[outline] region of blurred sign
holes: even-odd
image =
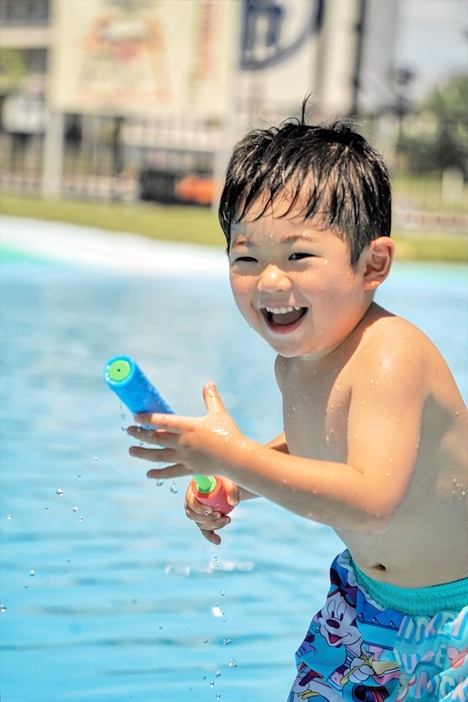
[[[236,11],[235,3],[215,0],[88,0],[84,2],[57,0],[55,16],[56,34],[55,54],[52,68],[51,99],[53,108],[60,111],[128,114],[133,113],[180,112],[190,108],[198,114],[218,115],[225,112],[227,103],[228,79],[232,59],[229,50],[232,33],[232,13]]]
[[[283,62],[300,50],[313,33],[320,30],[323,20],[326,0],[243,0],[242,46],[241,61],[241,67],[246,70],[260,70]]]

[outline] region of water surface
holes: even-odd
[[[274,354],[246,325],[235,308],[223,275],[159,273],[153,277],[83,267],[24,256],[24,251],[3,262],[1,277],[2,367],[1,515],[2,539],[2,702],[121,702],[220,701],[225,702],[284,702],[294,675],[294,652],[326,592],[328,565],[342,544],[328,527],[308,522],[260,499],[238,507],[218,549],[207,543],[185,517],[182,506],[186,479],[158,487],[144,477],[147,466],[126,455],[131,442],[122,429],[131,421],[102,380],[102,368],[109,357],[121,352],[134,356],[173,407],[183,414],[204,414],[201,387],[207,380],[214,379],[237,423],[252,438],[264,442],[281,431],[280,402],[272,371]],[[466,271],[460,267],[400,264],[379,293],[378,302],[418,324],[443,351],[466,399],[467,393],[466,360]],[[188,256],[183,246],[175,256]]]

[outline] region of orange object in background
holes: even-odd
[[[194,202],[205,205],[209,205],[213,201],[215,193],[215,184],[214,179],[210,176],[203,176],[190,174],[175,184],[175,192],[177,196],[184,200]]]

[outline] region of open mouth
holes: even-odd
[[[334,635],[330,633],[328,633],[329,639],[331,644],[333,645],[335,644],[342,639],[342,637]]]
[[[302,307],[287,306],[274,308],[266,307],[261,310],[263,315],[267,322],[268,326],[276,331],[292,331],[300,322],[306,313],[308,308]]]

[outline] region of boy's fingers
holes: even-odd
[[[179,464],[175,464],[166,468],[154,469],[150,470],[146,473],[146,477],[150,479],[163,480],[191,475],[190,471],[186,466]]]
[[[224,405],[214,382],[209,382],[205,384],[203,390],[203,394],[205,402],[208,412],[214,412],[218,413],[226,411]]]
[[[163,446],[162,439],[162,433],[154,429],[147,429],[143,427],[137,426],[132,426],[127,427],[127,434],[132,437],[146,443],[154,444]],[[164,432],[164,435],[167,436],[167,432]]]
[[[179,428],[186,420],[186,418],[171,414],[160,414],[156,413],[152,414],[146,413],[137,413],[134,418],[137,423],[146,426],[150,425],[156,428],[166,429],[171,433],[179,434],[183,430]]]
[[[219,545],[221,542],[221,538],[219,535],[212,531],[208,531],[201,529],[201,532],[205,539],[207,539],[207,540],[215,545]]]
[[[156,449],[152,448],[153,449],[137,446],[133,446],[129,448],[129,453],[131,456],[158,463],[177,463],[177,454],[173,449],[165,448]]]

